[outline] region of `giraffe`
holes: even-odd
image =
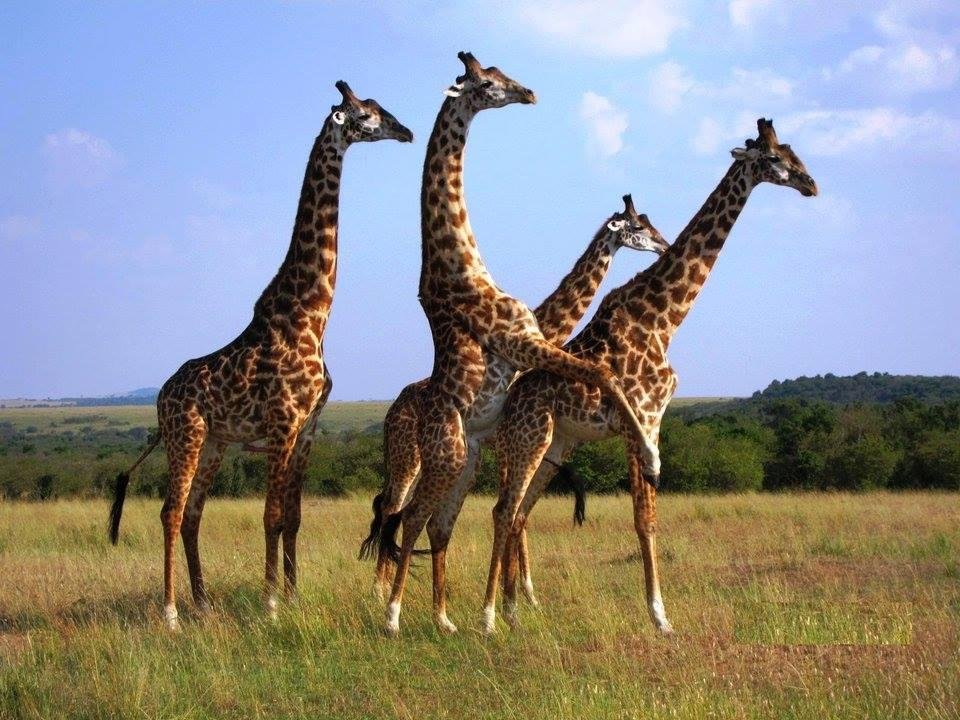
[[[483,263],[469,223],[463,196],[463,155],[469,124],[478,112],[515,103],[533,104],[536,95],[494,67],[485,68],[468,52],[458,54],[466,70],[448,90],[427,145],[421,197],[422,260],[419,296],[431,329],[435,352],[432,375],[419,403],[421,471],[417,494],[401,513],[403,539],[386,614],[385,632],[397,635],[402,596],[415,542],[427,521],[432,550],[434,622],[442,633],[457,631],[447,617],[445,603],[445,548],[439,545],[441,528],[431,518],[463,470],[467,455],[463,418],[475,398],[484,376],[484,351],[503,358],[516,368],[542,368],[598,386],[614,397],[639,445],[647,449],[646,477],[654,483],[659,472],[653,443],[644,438],[642,427],[613,372],[598,365],[574,358],[544,338],[529,307],[499,289]],[[385,534],[380,543],[394,541]]]
[[[594,235],[589,245],[557,287],[533,312],[542,333],[549,342],[558,345],[565,341],[586,312],[606,274],[615,253],[622,247],[662,254],[668,245],[646,216],[637,213],[629,194],[623,197],[624,209],[607,218]],[[388,478],[384,488],[373,502],[375,514],[370,534],[362,546],[361,557],[370,555],[383,530],[384,519],[393,515],[396,521],[420,470],[420,452],[417,440],[420,399],[430,386],[428,377],[406,386],[387,412],[384,423],[384,443]],[[466,496],[473,486],[480,447],[494,434],[509,388],[516,375],[516,368],[499,356],[484,353],[485,374],[475,399],[464,418],[467,449],[467,459],[460,477],[439,512],[443,533],[441,541],[445,545]],[[375,586],[376,595],[383,600],[387,590],[388,576],[391,565],[391,556],[384,547],[378,556]],[[524,584],[531,602],[536,603],[531,586]]]
[[[658,441],[662,416],[677,387],[677,376],[665,356],[671,340],[703,287],[725,241],[754,187],[764,182],[791,187],[808,197],[818,194],[816,184],[789,145],[779,143],[771,120],[759,119],[757,138],[732,151],[733,163],[710,196],[664,255],[621,287],[614,289],[604,298],[595,316],[565,347],[572,355],[607,364],[621,379],[650,437]],[[622,422],[595,388],[540,371],[531,371],[517,380],[509,393],[495,444],[500,467],[500,493],[494,512],[494,538],[483,613],[483,630],[488,633],[495,631],[495,602],[499,575],[503,566],[504,613],[509,625],[516,625],[517,544],[522,542],[521,532],[538,497],[565,458],[581,443],[622,433]],[[635,528],[641,545],[648,613],[661,634],[673,631],[663,606],[657,568],[655,486],[642,481],[643,456],[632,437],[626,443]]]
[[[285,592],[293,596],[296,584],[296,537],[300,522],[300,499],[304,472],[318,417],[333,384],[323,358],[323,338],[336,283],[339,189],[344,154],[351,144],[389,139],[412,143],[413,134],[374,100],[360,100],[344,81],[335,83],[343,102],[333,107],[310,151],[289,249],[277,273],[256,302],[252,320],[239,336],[221,349],[183,364],[164,384],[157,399],[159,433],[132,468],[118,476],[110,515],[109,534],[115,544],[129,475],[162,438],[168,456],[170,478],[161,516],[164,533],[164,619],[169,630],[179,626],[174,587],[174,554],[177,532],[182,534],[194,600],[202,611],[210,608],[201,570],[198,543],[199,523],[206,496],[228,444],[238,443],[268,453],[268,487],[263,521],[266,547],[264,599],[269,616],[276,617],[278,544],[282,535]]]

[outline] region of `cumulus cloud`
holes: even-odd
[[[828,156],[848,153],[859,148],[873,146],[883,143],[886,147],[910,143],[912,147],[927,149],[939,147],[955,147],[960,140],[960,122],[931,111],[918,114],[905,113],[888,107],[878,107],[869,109],[847,110],[818,110],[795,113],[782,118],[777,125],[781,135],[798,135],[797,146],[812,154]]]
[[[90,133],[76,128],[67,128],[46,136],[43,142],[42,151],[47,164],[50,178],[59,184],[92,187],[103,183],[122,162],[122,158],[112,147],[109,142]]]
[[[713,84],[696,80],[684,67],[674,61],[666,61],[652,70],[648,79],[648,95],[651,105],[668,115],[677,111],[686,100],[698,99],[702,100],[745,103],[766,103],[791,98],[794,86],[790,80],[767,69],[751,70],[736,67],[732,69],[729,81],[718,84]]]
[[[624,146],[623,135],[628,126],[628,115],[607,98],[588,90],[582,97],[578,114],[587,128],[587,147],[590,154],[603,159],[611,157],[620,152]]]
[[[719,149],[721,144],[726,137],[723,127],[717,120],[709,117],[701,119],[697,132],[691,142],[691,146],[696,153],[703,155],[712,155]]]
[[[907,93],[947,89],[954,84],[960,71],[960,61],[954,48],[947,44],[938,44],[926,47],[915,43],[908,43],[901,45],[882,46],[869,45],[858,48],[847,55],[835,69],[828,68],[823,72],[826,80],[840,80],[851,77],[858,83],[870,82],[885,89],[900,93]]]
[[[588,3],[571,0],[521,0],[515,7],[516,16],[530,29],[550,42],[594,57],[617,58],[641,57],[659,53],[667,49],[672,36],[687,24],[677,2],[670,0],[598,0]]]
[[[888,107],[877,107],[862,109],[840,110],[809,110],[784,115],[774,119],[780,141],[791,143],[802,156],[838,156],[881,145],[885,148],[901,148],[908,145],[913,149],[926,151],[949,148],[953,153],[960,143],[960,121],[932,111],[916,114],[907,113]],[[745,112],[727,126],[709,119],[702,121],[698,132],[691,141],[692,149],[701,154],[711,154],[724,142],[739,144],[755,134],[754,120]]]

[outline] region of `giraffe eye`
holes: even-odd
[[[493,85],[492,81],[488,80],[487,80],[480,83],[480,87],[483,89],[487,89]]]
[[[369,119],[370,119],[371,115],[370,113],[361,113],[357,116],[359,121],[365,121]]]

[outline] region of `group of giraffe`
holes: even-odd
[[[805,196],[817,195],[816,184],[789,145],[780,144],[770,120],[758,120],[758,136],[732,151],[732,166],[675,241],[669,245],[627,194],[622,209],[607,218],[556,290],[534,310],[499,288],[486,268],[470,226],[463,188],[464,152],[470,123],[481,110],[536,102],[535,94],[494,67],[484,68],[470,53],[459,53],[465,70],[447,90],[427,145],[421,192],[422,263],[418,297],[429,321],[434,347],[432,375],[403,388],[383,424],[387,482],[374,501],[374,518],[360,555],[377,555],[375,590],[387,603],[384,631],[396,636],[405,584],[419,535],[426,526],[432,560],[434,621],[441,632],[456,632],[446,613],[445,556],[456,519],[473,484],[480,446],[492,443],[500,469],[499,497],[493,510],[494,536],[481,626],[494,633],[496,593],[502,583],[505,620],[517,625],[516,588],[519,573],[527,600],[535,603],[525,525],[538,498],[578,444],[615,435],[626,438],[635,529],[640,540],[648,613],[659,632],[671,633],[660,592],[656,548],[656,492],[660,480],[659,427],[678,380],[665,355],[672,336],[689,312],[753,187],[765,182],[792,187]],[[171,479],[161,513],[164,535],[164,618],[168,629],[179,627],[173,579],[176,535],[182,535],[194,600],[201,610],[210,609],[198,549],[199,524],[206,496],[228,444],[267,454],[265,605],[270,617],[278,613],[278,546],[282,538],[285,596],[296,595],[296,545],[304,474],[318,419],[333,385],[323,358],[323,338],[336,282],[340,174],[345,151],[352,143],[388,139],[411,142],[413,134],[374,100],[361,100],[340,80],[341,104],[333,106],[309,156],[290,247],[279,271],[258,300],[250,324],[233,342],[206,356],[188,361],[163,385],[158,398],[159,433],[129,471],[119,474],[110,514],[109,537],[116,542],[129,475],[162,439],[168,458]],[[656,262],[605,296],[593,318],[570,341],[620,247],[655,252]]]

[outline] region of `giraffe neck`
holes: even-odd
[[[291,241],[287,254],[276,275],[256,303],[254,316],[273,324],[279,323],[304,330],[303,318],[319,344],[331,304],[336,283],[337,261],[339,189],[343,159],[347,146],[338,127],[329,118],[313,146],[307,164]]]
[[[566,340],[582,318],[593,299],[610,266],[612,258],[619,246],[606,228],[602,228],[596,235],[590,244],[558,286],[534,311],[541,331],[547,340],[554,344],[559,344]]]
[[[730,232],[755,185],[750,167],[745,162],[734,162],[722,179],[667,252],[645,271],[637,275],[625,288],[633,315],[640,317],[652,310],[657,314],[656,329],[664,350],[668,346],[671,338],[685,318],[703,287]]]
[[[463,191],[463,169],[465,145],[470,124],[476,112],[461,100],[448,97],[442,105],[429,140],[424,165],[421,198],[422,252],[420,292],[422,297],[435,295],[437,287],[451,283],[467,283],[473,285],[483,281],[492,282],[484,264],[470,226]]]

